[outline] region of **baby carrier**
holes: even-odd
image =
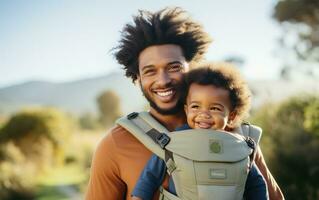
[[[255,148],[259,141],[261,134],[261,129],[246,123],[242,125],[242,135],[208,129],[193,129],[170,132],[147,112],[138,113],[134,112],[117,120],[117,124],[128,130],[132,134],[151,151],[165,161],[167,168],[167,173],[172,176],[174,182],[177,195],[172,194],[163,188],[160,188],[160,200],[206,200],[210,199],[223,200],[239,200],[243,198],[245,184],[250,167],[252,163]]]

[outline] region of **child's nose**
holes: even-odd
[[[211,118],[210,112],[207,110],[201,110],[199,114],[201,118],[202,117],[207,119]]]

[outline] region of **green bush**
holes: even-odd
[[[12,199],[17,198],[24,199],[31,198],[36,179],[39,174],[45,170],[49,169],[54,165],[64,164],[64,150],[72,133],[72,127],[70,119],[61,111],[51,108],[36,108],[22,111],[12,116],[0,131],[0,199]]]
[[[97,117],[96,118],[93,114],[89,113],[85,113],[79,117],[78,122],[79,124],[81,129],[89,130],[93,130],[96,129],[101,128],[101,125]]]
[[[33,189],[35,185],[35,177],[37,170],[33,163],[28,160],[17,146],[16,146],[11,142],[1,145],[0,150],[0,154],[5,155],[0,158],[0,200],[19,199],[32,199],[33,195]]]
[[[8,122],[1,130],[1,139],[11,139],[15,140],[25,136],[31,133],[38,136],[43,136],[49,139],[54,143],[58,145],[64,143],[65,139],[69,138],[70,132],[70,121],[66,115],[62,112],[56,109],[52,108],[35,108],[33,109],[28,109],[18,113],[11,117]]]
[[[305,129],[309,132],[311,132],[315,134],[319,137],[319,102],[318,98],[315,102],[309,105],[305,108],[305,116],[304,125]]]
[[[319,143],[318,120],[319,110],[318,108],[319,98],[314,96],[301,96],[292,98],[278,105],[270,104],[266,105],[253,114],[252,122],[263,127],[263,137],[261,141],[261,147],[271,170],[279,183],[287,199],[304,199],[308,200],[315,199],[319,199]]]

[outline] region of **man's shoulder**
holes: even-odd
[[[116,125],[110,129],[102,139],[100,143],[100,145],[111,145],[115,147],[120,147],[128,143],[134,143],[138,142],[136,138],[128,131],[126,129],[119,125]]]
[[[114,138],[115,137],[126,137],[127,135],[131,135],[129,131],[128,131],[124,128],[121,126],[116,124],[115,126],[114,126],[108,131],[107,136],[110,136]]]

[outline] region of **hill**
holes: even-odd
[[[121,102],[123,114],[138,110],[143,110],[147,103],[138,87],[133,84],[130,79],[124,77],[122,73],[113,73],[107,75],[94,78],[80,80],[62,83],[56,83],[41,81],[32,81],[3,88],[0,88],[0,112],[5,114],[14,112],[26,106],[38,105],[55,106],[72,113],[78,114],[86,112],[90,112],[94,113],[97,111],[96,98],[103,90],[112,90],[119,95]],[[315,94],[319,94],[319,85],[310,80],[306,81],[289,81],[280,80],[276,81],[247,81],[253,93],[253,106],[255,108],[268,101],[279,101],[293,95],[309,93]]]
[[[108,75],[94,78],[86,79],[70,82],[60,83],[56,83],[41,81],[32,81],[0,89],[0,112],[7,113],[15,112],[25,106],[36,105],[55,106],[70,112],[72,113],[97,112],[96,97],[105,90],[112,90],[119,95],[121,102],[123,112],[127,113],[137,109],[141,110],[146,104],[146,103],[138,87],[120,73],[113,73]]]

